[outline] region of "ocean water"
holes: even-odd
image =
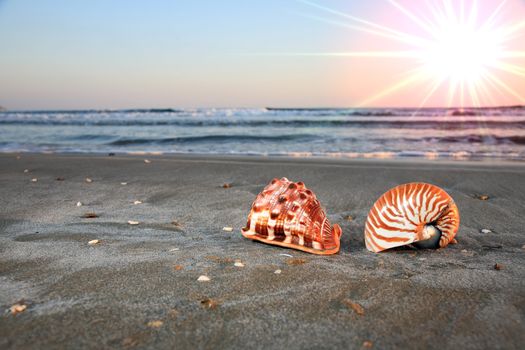
[[[512,107],[457,110],[437,108],[427,109],[249,109],[191,109],[48,111],[16,111],[0,112],[0,152],[31,152],[150,153],[178,153],[321,157],[356,158],[383,158],[420,157],[434,159],[495,159],[525,160],[525,107]]]

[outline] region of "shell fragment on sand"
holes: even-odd
[[[83,205],[82,202],[81,203],[80,201],[76,203],[77,208],[78,207],[81,207]]]
[[[129,220],[128,223],[130,225],[138,225],[141,223],[138,221]]]
[[[274,274],[280,274],[283,272],[279,269],[278,269],[274,271]]]
[[[88,177],[89,178],[85,178],[85,182],[87,183],[91,183],[94,181],[92,179]]]
[[[235,261],[234,266],[239,267],[243,267],[245,266],[244,263],[243,263],[240,261]]]
[[[18,303],[11,306],[10,311],[12,315],[16,315],[23,312],[27,309],[27,305],[19,303]]]
[[[278,255],[280,256],[289,257],[289,258],[293,258],[293,256],[289,254],[282,253]]]
[[[153,328],[159,328],[163,325],[163,321],[159,320],[155,320],[153,321],[149,321],[147,324],[148,327]]]
[[[39,180],[37,178],[33,178],[32,177],[31,182],[36,182]]]
[[[493,232],[489,229],[481,229],[480,232],[484,234],[492,233]]]
[[[207,282],[211,280],[208,276],[202,275],[196,280],[199,282]]]
[[[146,160],[145,158],[144,163],[148,164],[152,162],[151,161],[147,159]]]
[[[136,200],[132,203],[135,205],[142,204],[143,202],[139,200]]]
[[[353,301],[349,299],[345,299],[343,302],[344,304],[350,308],[357,314],[361,316],[362,316],[365,314],[365,310],[364,309],[360,304]]]
[[[234,231],[233,230],[233,228],[231,227],[223,227],[223,231],[230,232]]]
[[[124,186],[127,185],[127,182],[121,182],[120,184]]]
[[[23,169],[25,170],[22,172],[27,173],[29,172],[29,169]]]
[[[92,240],[91,239],[88,243],[88,245],[96,245],[100,243],[100,240],[96,239]]]

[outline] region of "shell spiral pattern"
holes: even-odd
[[[337,225],[331,226],[322,207],[313,192],[305,187],[304,183],[300,182],[295,183],[285,178],[272,180],[256,198],[252,205],[246,226],[241,232],[244,237],[266,243],[300,250],[315,254],[328,255],[338,253],[340,246],[341,228]]]
[[[431,247],[423,243],[434,241],[432,248],[442,248],[455,241],[455,236],[459,227],[460,219],[458,209],[453,200],[444,190],[434,185],[423,183],[410,183],[395,187],[384,194],[378,199],[369,213],[365,228],[365,241],[367,249],[373,252],[378,252],[395,247],[416,243],[426,248]]]

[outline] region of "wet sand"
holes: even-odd
[[[464,163],[364,160],[358,161],[168,156],[147,156],[151,163],[144,162],[145,156],[23,155],[1,154],[0,159],[0,291],[0,348],[210,348],[348,348],[407,349],[414,348],[519,349],[525,342],[525,165],[508,163]],[[398,184],[415,181],[431,182],[447,190],[457,202],[461,216],[458,244],[434,251],[405,248],[378,254],[367,252],[363,240],[363,230],[368,210],[382,193]],[[341,253],[334,256],[317,256],[249,241],[240,234],[255,195],[275,176],[303,182],[316,193],[333,223],[339,223],[343,230]],[[14,316],[9,308],[18,302],[28,308]],[[197,282],[200,275],[209,276],[210,282]],[[85,213],[96,213],[97,218],[84,218]],[[488,195],[488,200],[480,200],[476,195]],[[237,258],[245,267],[233,265]],[[223,227],[233,227],[233,232],[224,231]],[[96,246],[87,243],[98,238]]]

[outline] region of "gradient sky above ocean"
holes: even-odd
[[[313,18],[322,17],[329,21],[349,21],[296,0],[180,0],[176,1],[96,0],[0,0],[0,105],[12,109],[199,107],[324,106],[354,106],[394,84],[414,65],[413,59],[328,57],[287,55],[296,53],[407,49],[403,44]],[[351,15],[412,33],[421,34],[417,26],[385,0],[358,1],[318,0],[319,4]],[[371,106],[419,106],[430,83],[414,84],[370,103]],[[498,20],[503,24],[522,21],[525,16],[525,0],[508,0]],[[484,105],[523,104],[520,98],[495,88]],[[525,77],[498,72],[498,77],[516,91],[525,91]],[[426,102],[427,106],[444,106],[447,89],[444,85]],[[524,50],[525,33],[525,27],[508,45],[512,50]],[[489,15],[501,1],[480,1],[480,17]],[[418,15],[428,15],[421,1],[400,1]],[[511,63],[525,68],[525,58],[516,58]]]

